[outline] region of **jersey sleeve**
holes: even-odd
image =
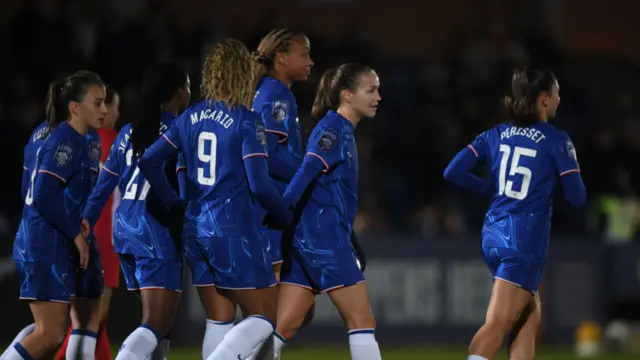
[[[557,173],[561,176],[576,172],[580,172],[580,168],[578,163],[576,150],[570,138],[566,132],[561,132],[555,141],[552,155],[554,160]]]
[[[178,150],[182,150],[182,143],[180,135],[180,126],[184,123],[184,119],[185,113],[180,117],[176,119],[170,128],[166,132],[161,135],[162,138],[173,147]]]
[[[122,166],[125,162],[124,156],[125,154],[120,151],[118,146],[120,135],[116,139],[116,141],[112,144],[105,162],[104,163],[102,170],[110,174],[115,176],[119,176],[122,171]]]
[[[474,154],[479,161],[485,161],[490,152],[489,149],[489,130],[476,137],[472,143],[467,146]]]
[[[51,175],[66,183],[77,170],[79,168],[73,165],[81,159],[77,159],[75,147],[71,142],[63,141],[44,147],[40,165],[38,168],[38,173],[41,173]]]
[[[242,152],[243,160],[256,156],[261,156],[268,157],[267,152],[267,143],[264,123],[256,116],[251,115],[246,117],[241,124],[240,133],[242,140]]]
[[[288,122],[292,105],[290,98],[284,94],[275,91],[268,94],[264,102],[261,109],[253,109],[259,113],[265,127],[265,132],[269,135],[276,135],[276,144],[286,142],[288,138],[288,130],[286,126]]]
[[[325,168],[324,171],[328,171],[336,165],[342,160],[341,143],[340,135],[338,130],[329,125],[325,125],[321,126],[317,126],[312,133],[308,143],[306,155],[315,157],[322,161]]]

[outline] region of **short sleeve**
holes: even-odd
[[[264,123],[256,116],[247,116],[241,124],[240,133],[242,140],[242,152],[243,160],[250,157],[257,156],[263,156],[268,157],[267,152],[267,144]]]
[[[566,132],[561,132],[554,143],[553,156],[557,173],[561,176],[574,172],[579,172],[580,168],[578,163],[576,150],[570,138]]]
[[[330,126],[317,126],[312,133],[308,142],[307,151],[306,155],[316,157],[322,161],[325,167],[325,171],[328,171],[342,160],[340,132],[336,129]]]
[[[287,125],[293,104],[291,102],[286,95],[276,92],[272,92],[265,100],[261,109],[255,109],[260,115],[265,127],[265,132],[272,133],[281,138],[281,141],[286,141],[289,135],[288,132]]]
[[[63,141],[52,144],[49,144],[42,149],[41,162],[38,168],[38,172],[54,176],[66,183],[73,175],[78,170],[78,166],[76,166],[81,159],[78,159],[78,153],[75,145],[67,141]]]
[[[479,160],[484,161],[489,153],[489,132],[487,131],[476,137],[472,143],[467,146],[475,155]]]

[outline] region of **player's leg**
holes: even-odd
[[[109,339],[107,326],[110,307],[112,297],[119,285],[120,271],[120,266],[118,258],[113,246],[111,237],[105,238],[98,238],[98,245],[102,261],[104,278],[104,291],[101,303],[101,317],[100,326],[98,332],[98,339],[96,347],[96,360],[109,360],[113,359],[111,349],[111,345]]]
[[[206,253],[202,252],[196,238],[184,238],[184,253],[186,262],[191,271],[191,283],[197,290],[206,315],[205,331],[202,348],[202,358],[205,359],[212,353],[229,331],[233,328],[236,315],[236,304],[219,294],[214,284],[214,275],[206,257]]]
[[[67,345],[66,354],[66,359],[75,359],[79,357],[82,359],[94,359],[97,341],[97,335],[102,316],[101,305],[103,290],[103,273],[101,259],[96,244],[95,239],[92,243],[90,261],[89,265],[87,269],[78,271],[76,275],[76,296],[73,298],[71,308],[71,324],[72,328]]]
[[[341,228],[336,231],[334,236],[328,237],[326,233],[317,238],[314,245],[324,245],[324,254],[317,251],[299,250],[296,254],[315,287],[321,291],[326,292],[340,313],[348,330],[351,358],[355,360],[372,360],[381,359],[379,347],[375,337],[375,319],[372,311],[364,277],[357,263],[357,257],[351,245],[350,234]],[[326,252],[331,252],[332,256],[326,256]],[[322,241],[323,236],[327,241]]]
[[[35,323],[32,323],[23,328],[15,337],[7,348],[1,356],[0,354],[0,359],[4,359],[5,356],[14,345],[19,342],[34,331],[35,327]]]
[[[512,338],[510,339],[509,352],[509,359],[526,360],[533,360],[535,357],[535,346],[537,337],[541,322],[541,302],[537,291],[535,295],[531,300],[521,315],[512,333]]]
[[[264,360],[272,358],[279,359],[281,350],[297,333],[314,304],[316,292],[308,286],[295,284],[288,282],[278,284],[277,326],[272,340],[265,342],[264,346],[254,353],[249,359]],[[285,276],[282,280],[292,281]]]
[[[349,343],[351,356],[353,360],[376,359],[381,359],[379,347],[375,337],[375,319],[371,309],[369,297],[365,283],[362,282],[354,285],[342,287],[328,291],[328,295],[340,313],[348,330]]]
[[[504,248],[483,248],[486,262],[492,267],[494,263],[498,264],[493,271],[495,278],[491,298],[484,325],[480,328],[473,338],[469,346],[469,359],[476,360],[489,359],[494,357],[502,345],[504,338],[513,328],[521,314],[533,297],[533,293],[537,288],[537,283],[543,262],[538,258],[519,253],[517,250]],[[535,284],[530,280],[533,276]]]
[[[142,308],[142,324],[126,338],[116,358],[120,360],[125,359],[145,359],[151,356],[156,348],[166,337],[170,331],[181,295],[182,281],[182,261],[177,257],[163,259],[145,258],[122,254],[120,258],[128,289],[133,290],[137,286],[141,296]]]
[[[53,261],[25,262],[16,260],[16,268],[21,280],[20,298],[29,302],[30,309],[34,318],[35,326],[34,330],[22,339],[11,346],[5,353],[3,359],[11,360],[18,359],[40,358],[55,350],[64,336],[69,308],[70,295],[73,291],[74,273],[65,259],[58,262]]]
[[[215,286],[197,286],[197,290],[206,315],[206,325],[202,351],[202,359],[208,358],[222,341],[229,331],[233,328],[235,320],[237,307],[234,302],[220,294]]]
[[[238,237],[198,239],[201,249],[205,250],[215,277],[215,282],[219,293],[240,306],[244,315],[244,319],[230,330],[220,344],[208,358],[213,359],[230,360],[245,359],[266,339],[273,333],[277,309],[277,292],[275,279],[267,253],[262,240],[259,236],[249,237]]]

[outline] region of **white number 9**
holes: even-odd
[[[198,152],[198,160],[208,165],[208,177],[205,173],[205,167],[198,167],[197,172],[197,179],[200,184],[204,185],[211,186],[215,183],[216,169],[216,160],[217,138],[215,133],[207,132],[202,132],[198,138],[197,152]],[[206,151],[207,143],[209,143],[209,152]]]

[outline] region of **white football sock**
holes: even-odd
[[[375,337],[374,329],[355,329],[348,332],[349,338],[349,345],[352,360],[381,360],[381,355],[379,347]]]
[[[77,359],[79,354],[80,359],[87,360],[95,359],[95,351],[97,340],[97,334],[89,330],[77,329],[73,329],[68,341],[66,353],[66,359]]]
[[[262,316],[256,315],[250,315],[231,329],[219,345],[208,358],[207,360],[245,360],[250,356],[253,350],[274,332],[274,326],[269,320]]]
[[[203,344],[202,347],[202,359],[207,359],[213,352],[222,341],[228,332],[232,329],[234,325],[234,321],[226,322],[218,321],[207,319],[206,322],[206,326]]]
[[[160,338],[157,333],[147,325],[143,324],[135,330],[126,338],[119,351],[116,357],[116,360],[146,360],[153,352],[158,344]]]
[[[19,342],[34,331],[35,327],[35,323],[32,323],[24,328],[19,332],[5,351],[1,356],[0,354],[0,359],[4,359],[5,355],[7,355],[9,351],[13,349],[14,352],[16,350],[12,348],[15,346],[14,345]]]

